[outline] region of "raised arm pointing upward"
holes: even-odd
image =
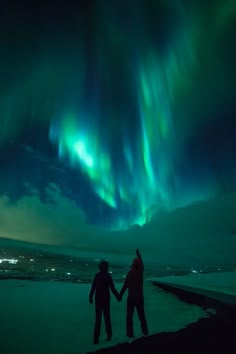
[[[137,249],[136,252],[137,257],[133,261],[131,268],[127,275],[123,286],[120,292],[120,298],[121,300],[126,290],[128,289],[127,308],[126,326],[127,332],[127,337],[134,337],[133,328],[133,313],[136,307],[144,336],[148,334],[148,330],[144,310],[143,284],[143,276],[144,266],[142,258],[139,249]]]

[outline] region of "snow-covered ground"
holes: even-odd
[[[0,285],[0,295],[1,317],[0,334],[1,338],[0,350],[1,354],[21,353],[28,354],[77,354],[126,341],[125,330],[126,303],[125,298],[120,304],[112,297],[111,309],[113,329],[113,340],[109,343],[105,342],[105,334],[103,325],[99,346],[94,346],[92,342],[94,319],[94,306],[89,304],[88,299],[90,284],[82,284],[58,282],[40,282],[13,280],[1,280]],[[200,307],[187,304],[180,301],[173,295],[165,292],[153,286],[149,283],[145,283],[145,305],[150,334],[165,331],[175,331],[200,318],[207,315]],[[135,332],[137,337],[141,335],[138,321],[135,313]],[[121,284],[117,284],[117,289],[120,290]]]
[[[165,284],[174,286],[178,288],[189,290],[199,294],[207,295],[213,298],[224,302],[236,304],[236,270],[231,272],[221,272],[205,274],[203,273],[199,273],[182,276],[177,276],[157,277],[149,278],[150,281],[157,282]]]

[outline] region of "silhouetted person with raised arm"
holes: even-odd
[[[137,248],[136,252],[137,256],[133,261],[131,268],[127,275],[123,286],[120,292],[120,301],[128,288],[127,309],[126,325],[127,337],[134,338],[133,323],[133,317],[134,309],[136,308],[141,325],[142,331],[144,335],[148,335],[148,331],[147,322],[145,316],[144,307],[143,284],[143,275],[144,267],[142,259],[139,251]]]
[[[119,292],[115,289],[113,281],[111,276],[109,272],[108,274],[109,263],[104,260],[99,263],[99,267],[100,271],[96,274],[92,284],[91,290],[89,296],[89,300],[92,305],[93,301],[93,297],[95,292],[95,323],[93,343],[98,345],[99,341],[102,314],[103,312],[105,322],[105,326],[107,335],[107,340],[111,341],[112,335],[112,330],[110,314],[110,289],[119,301]]]

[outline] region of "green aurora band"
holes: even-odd
[[[58,40],[54,47],[50,39],[45,47],[40,47],[41,55],[29,67],[28,74],[23,78],[19,76],[11,86],[0,96],[2,127],[0,138],[1,145],[12,136],[19,136],[30,121],[49,126],[49,139],[58,149],[60,159],[69,161],[71,167],[82,172],[89,181],[94,192],[99,199],[114,211],[113,229],[126,229],[135,224],[142,225],[148,222],[157,211],[168,210],[202,199],[206,199],[216,192],[215,182],[210,179],[194,188],[184,189],[185,181],[181,180],[178,170],[178,165],[185,147],[185,142],[200,130],[207,113],[213,110],[217,111],[226,105],[230,95],[235,95],[235,65],[232,53],[232,43],[226,43],[227,39],[232,37],[236,15],[236,2],[232,0],[198,1],[141,1],[117,2],[105,1],[94,1],[92,14],[86,31],[80,28],[78,23],[76,42],[72,39],[68,47],[74,48],[67,52]],[[24,108],[31,103],[31,113],[26,116]]]

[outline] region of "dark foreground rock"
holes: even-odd
[[[131,343],[123,343],[111,348],[97,350],[96,353],[101,354],[122,354],[130,353],[139,354],[200,354],[204,353],[211,354],[236,354],[236,313],[235,308],[226,308],[224,311],[209,318],[204,318],[193,324],[189,325],[183,329],[173,333],[162,333],[139,339]]]

